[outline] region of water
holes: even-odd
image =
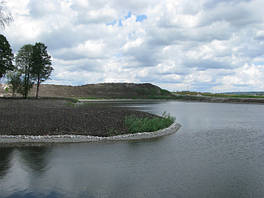
[[[160,114],[165,111],[176,117],[177,121],[183,125],[177,133],[170,136],[153,140],[128,142],[110,143],[66,144],[39,147],[20,147],[0,148],[0,197],[94,197],[152,197],[168,197],[223,198],[264,197],[264,132],[263,127],[264,105],[205,103],[177,102],[162,102],[147,104],[122,104],[124,106],[153,113]]]

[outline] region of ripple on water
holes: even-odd
[[[264,106],[260,105],[228,104],[172,102],[162,102],[155,104],[139,104],[135,107],[154,113],[161,113],[165,111],[176,117],[182,127],[177,133],[170,136],[153,140],[110,143],[68,144],[43,147],[9,148],[0,148],[0,197],[154,197],[198,197],[231,198],[264,197],[264,133],[263,128]]]

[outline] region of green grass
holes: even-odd
[[[147,132],[151,132],[159,130],[165,128],[169,127],[175,120],[176,119],[168,114],[164,113],[163,113],[162,117],[148,118],[139,118],[134,115],[128,116],[125,119],[125,124],[128,129],[130,133]]]

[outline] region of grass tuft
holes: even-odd
[[[128,130],[130,133],[147,132],[151,132],[159,130],[165,128],[169,127],[175,120],[176,119],[165,112],[162,115],[162,117],[148,118],[140,118],[133,115],[125,117],[125,124],[128,129]]]

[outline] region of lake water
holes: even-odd
[[[153,113],[160,114],[165,111],[176,117],[177,121],[182,124],[182,128],[173,135],[153,140],[109,143],[65,144],[40,147],[0,148],[0,197],[48,197],[52,198],[59,197],[111,197],[115,198],[140,197],[148,197],[207,198],[251,198],[264,198],[264,105],[178,102],[173,101],[147,104],[122,104],[124,106]]]

